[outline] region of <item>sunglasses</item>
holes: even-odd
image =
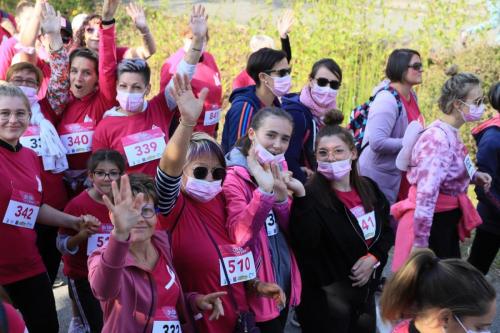
[[[201,167],[201,166],[193,169],[193,174],[194,178],[199,179],[205,179],[209,173],[209,169],[206,167]],[[226,175],[226,171],[223,167],[218,167],[211,170],[212,178],[215,180],[222,180],[224,179]]]
[[[419,62],[415,62],[417,63],[414,63],[410,65],[408,65],[408,68],[411,68],[417,71],[419,71],[423,69],[423,64]]]
[[[292,68],[283,68],[285,69],[275,70],[268,70],[263,72],[269,75],[273,73],[277,73],[278,77],[284,77],[291,74]]]
[[[336,90],[338,90],[340,87],[340,82],[336,80],[331,80],[331,81],[325,78],[316,78],[317,85],[321,87],[325,87],[325,86],[329,85],[331,89]]]

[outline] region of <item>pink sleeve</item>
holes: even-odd
[[[289,229],[290,213],[292,200],[289,198],[285,201],[280,203],[276,202],[274,203],[272,208],[274,213],[276,217],[281,230],[287,234],[289,234]]]
[[[116,80],[117,82],[116,74],[117,64],[116,53],[115,30],[115,24],[113,26],[107,29],[100,28],[99,35],[100,33],[99,48],[99,86],[100,92],[105,98],[105,99],[114,103],[116,98]]]
[[[223,190],[226,201],[226,209],[228,216],[226,225],[230,237],[233,242],[241,246],[246,245],[252,238],[257,236],[260,231],[265,225],[264,221],[272,208],[275,199],[275,195],[262,192],[259,188],[255,189],[249,199],[245,194],[249,189],[245,188],[245,184],[241,184],[241,180],[236,174],[229,172],[224,182]]]
[[[168,58],[164,63],[161,69],[160,80],[160,92],[163,91],[168,84],[172,77],[172,73],[170,73],[170,69],[171,65],[168,61]]]
[[[2,80],[6,80],[6,74],[8,69],[11,65],[11,62],[14,56],[17,52],[15,48],[17,41],[15,38],[12,37],[0,44],[0,79]]]
[[[451,162],[450,149],[450,145],[445,133],[439,128],[433,127],[426,130],[417,142],[413,151],[413,155],[417,157],[411,159],[416,161],[416,166],[414,171],[417,186],[416,205],[414,216],[414,230],[415,236],[414,245],[418,247],[427,247],[436,204],[440,189],[441,184],[447,175],[447,171]]]
[[[125,269],[125,260],[129,247],[129,242],[118,241],[111,233],[108,244],[103,251],[97,250],[92,253],[88,259],[89,280],[93,294],[98,300],[105,301],[111,299],[116,298],[121,290],[123,273]]]

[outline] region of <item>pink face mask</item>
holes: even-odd
[[[341,179],[351,171],[351,159],[344,160],[333,162],[328,162],[318,161],[318,166],[317,171],[327,178],[329,180],[333,180],[337,181]]]
[[[465,122],[472,122],[479,121],[481,118],[485,110],[485,106],[486,105],[482,104],[479,106],[472,104],[463,103],[469,107],[469,114],[464,114],[461,110],[460,112]]]
[[[117,90],[117,96],[116,98],[119,103],[121,108],[125,111],[130,112],[138,112],[142,111],[144,103],[144,93],[129,93],[121,90]]]
[[[337,90],[331,89],[329,86],[321,87],[316,84],[315,83],[311,89],[311,94],[312,98],[316,104],[321,107],[326,107],[329,109],[336,109],[336,104]]]
[[[203,203],[210,201],[216,197],[222,190],[221,185],[222,181],[220,180],[210,182],[205,180],[188,177],[185,188],[186,193],[191,197],[196,200]]]
[[[289,91],[292,85],[291,79],[291,75],[287,75],[283,77],[272,77],[274,85],[274,87],[272,91],[275,96],[280,97],[286,95]]]
[[[24,86],[20,86],[17,88],[20,88],[23,92],[27,98],[31,106],[37,102],[38,102],[37,89],[30,87]]]
[[[279,166],[280,166],[281,170],[283,171],[287,171],[288,169],[284,154],[283,153],[281,154],[275,155],[270,152],[260,144],[256,142],[255,145],[255,149],[257,156],[258,161],[262,164],[269,163],[269,164],[273,162]]]

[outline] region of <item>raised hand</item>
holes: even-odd
[[[285,173],[280,170],[279,166],[273,163],[272,165],[271,163],[271,170],[274,180],[274,185],[273,190],[275,194],[277,203],[278,202],[282,202],[284,201],[288,198],[288,194],[287,187],[285,179],[286,177]]]
[[[131,2],[125,7],[126,11],[129,16],[133,21],[135,25],[138,30],[143,31],[148,30],[148,26],[144,10],[142,7],[136,4]]]
[[[42,10],[41,17],[42,18],[41,25],[42,30],[46,34],[55,34],[60,33],[61,25],[61,18],[60,13],[56,13],[54,7],[47,2],[42,6]]]
[[[205,9],[203,5],[197,5],[193,6],[189,24],[193,37],[201,38],[205,38],[208,28],[207,24],[208,16],[205,12]]]
[[[190,125],[196,124],[199,117],[203,109],[204,102],[208,93],[208,88],[203,88],[199,94],[199,98],[195,98],[187,73],[183,75],[176,74],[173,78],[173,87],[169,91],[171,95],[177,103],[181,117],[181,122]]]
[[[264,164],[263,166],[258,162],[257,157],[253,144],[249,151],[247,158],[247,162],[249,170],[251,174],[255,179],[260,188],[264,191],[269,193],[273,193],[274,183],[274,178],[269,164]]]
[[[212,310],[209,320],[217,319],[221,316],[224,316],[224,311],[221,299],[219,298],[227,294],[227,292],[216,292],[210,294],[204,295],[200,295],[196,298],[195,303],[199,310],[203,311],[207,311]]]
[[[128,239],[130,231],[135,225],[139,223],[142,218],[141,211],[145,203],[143,192],[134,197],[132,193],[128,176],[125,175],[120,178],[120,188],[119,190],[115,180],[112,183],[112,188],[114,203],[110,200],[108,196],[104,195],[103,200],[110,213],[111,221],[114,226],[112,233],[118,239],[123,241]]]
[[[290,32],[291,28],[294,23],[294,14],[293,10],[289,9],[286,9],[283,14],[278,20],[277,27],[280,37],[280,38],[285,39]]]
[[[115,15],[117,9],[120,2],[120,0],[104,0],[102,12],[102,20],[104,21],[108,21],[113,19]]]

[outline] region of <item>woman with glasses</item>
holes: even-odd
[[[289,94],[282,97],[282,108],[292,115],[294,122],[294,130],[290,142],[289,148],[286,152],[285,156],[289,170],[293,172],[294,177],[304,183],[311,176],[316,168],[316,163],[314,153],[314,147],[317,133],[323,125],[323,118],[326,112],[337,108],[337,94],[342,81],[342,72],[340,66],[332,59],[326,58],[318,61],[313,65],[309,78],[309,83],[303,87],[300,93]]]
[[[323,118],[324,124],[316,139],[315,154],[318,164],[317,171],[306,185],[306,194],[295,195],[292,209],[290,226],[292,239],[303,281],[302,301],[297,311],[303,332],[371,333],[376,331],[375,320],[375,299],[374,294],[378,283],[376,273],[379,266],[387,261],[389,250],[393,244],[394,236],[389,224],[389,205],[385,197],[376,184],[368,178],[360,176],[357,166],[357,150],[352,136],[348,130],[340,126],[343,120],[342,114],[338,111],[328,111]]]
[[[418,121],[423,125],[423,118],[420,113],[415,93],[412,88],[422,82],[423,65],[420,55],[417,51],[409,49],[395,49],[389,57],[385,72],[389,82],[385,81],[374,90],[375,97],[369,108],[368,119],[365,130],[359,162],[361,174],[374,180],[384,193],[390,204],[406,198],[409,186],[406,179],[400,170],[396,167],[395,160],[402,147],[403,136],[409,123],[413,121]]]
[[[89,223],[89,218],[84,216],[75,217],[58,211],[45,203],[46,199],[42,182],[42,168],[38,157],[33,150],[23,147],[20,143],[20,138],[27,128],[31,119],[30,103],[21,89],[11,84],[0,84],[0,161],[0,213],[0,283],[6,290],[15,307],[20,310],[30,332],[58,332],[58,323],[52,285],[36,245],[36,234],[34,228],[36,223],[79,230],[80,226]]]
[[[60,229],[57,239],[57,247],[63,255],[64,267],[64,273],[68,278],[69,295],[75,304],[73,325],[82,327],[87,332],[100,332],[103,326],[102,311],[98,300],[93,296],[88,279],[87,261],[89,254],[106,243],[113,228],[109,216],[109,212],[103,201],[103,196],[106,195],[112,199],[111,182],[119,180],[125,169],[125,161],[119,152],[111,150],[99,150],[92,154],[88,162],[88,177],[92,183],[92,187],[82,192],[68,203],[64,211],[74,216],[92,214],[97,217],[100,223],[91,224],[86,228],[82,228],[79,232],[69,229]]]
[[[288,62],[286,53],[268,48],[263,48],[251,54],[248,60],[246,70],[251,77],[255,81],[255,85],[237,89],[232,92],[229,99],[231,106],[226,114],[222,138],[222,146],[225,152],[229,152],[233,147],[237,140],[246,135],[254,114],[264,107],[275,106],[281,106],[279,98],[288,93],[292,85],[291,78],[291,69]]]
[[[168,130],[174,114],[175,100],[170,96],[169,89],[163,91],[148,101],[144,100],[151,90],[150,78],[151,72],[146,60],[138,59],[125,59],[118,65],[116,86],[118,106],[112,108],[105,113],[102,120],[97,127],[94,133],[92,147],[93,151],[100,149],[113,149],[118,151],[126,157],[127,164],[126,173],[139,172],[154,176],[161,156],[168,140]],[[195,6],[191,15],[190,26],[194,36],[191,49],[185,56],[178,68],[179,73],[187,73],[188,78],[192,77],[201,54],[199,50],[202,44],[207,28],[205,11],[203,6]],[[168,88],[172,87],[172,82]]]
[[[397,324],[392,333],[431,333],[436,332],[459,333],[489,333],[496,313],[496,292],[494,288],[476,268],[466,262],[459,259],[452,259],[440,260],[431,250],[419,250],[414,252],[405,264],[385,285],[380,301],[381,318]]]
[[[164,216],[159,222],[171,234],[174,263],[186,290],[206,293],[215,290],[222,290],[229,293],[221,298],[224,303],[224,317],[212,322],[206,315],[196,322],[200,331],[211,333],[233,333],[238,322],[238,314],[249,312],[246,293],[270,296],[283,303],[281,290],[277,285],[256,281],[255,263],[254,258],[249,248],[236,245],[229,237],[225,227],[227,218],[224,197],[220,190],[226,174],[224,154],[221,148],[212,137],[204,133],[193,133],[207,93],[205,88],[199,95],[199,99],[195,99],[188,81],[179,76],[174,76],[174,89],[171,94],[176,98],[181,116],[180,124],[174,133],[160,161],[156,181],[160,211]],[[222,267],[219,252],[223,259],[227,273]],[[228,273],[229,281],[225,280]]]
[[[116,54],[118,63],[125,58],[134,58],[149,59],[156,51],[156,46],[154,38],[149,28],[143,8],[136,4],[131,2],[125,7],[128,15],[132,20],[136,28],[139,32],[142,38],[142,45],[135,47],[116,47]],[[114,18],[108,18],[102,15],[96,14],[90,14],[85,18],[83,22],[75,33],[75,37],[73,42],[72,49],[81,48],[88,48],[98,54],[101,45],[100,40],[101,37],[99,31],[102,24],[106,24],[110,19],[114,22]]]
[[[116,181],[112,182],[113,203],[107,195],[103,196],[104,202],[110,212],[110,217],[113,227],[107,244],[94,250],[90,256],[88,262],[90,284],[95,297],[100,301],[104,317],[103,333],[114,332],[173,332],[194,333],[192,313],[207,311],[211,312],[210,319],[217,319],[225,313],[220,298],[225,292],[217,292],[205,295],[197,292],[184,294],[180,279],[174,267],[167,232],[156,230],[157,220],[156,209],[158,200],[153,179],[145,174],[133,174],[121,176],[119,189]]]
[[[256,320],[262,333],[283,332],[287,319],[289,308],[299,305],[301,292],[301,280],[296,261],[289,242],[289,223],[290,207],[289,192],[296,193],[305,192],[302,183],[291,176],[283,154],[288,148],[293,129],[293,119],[286,111],[275,107],[263,107],[253,117],[247,134],[238,141],[235,146],[226,156],[228,167],[228,174],[223,185],[228,220],[226,225],[230,238],[238,245],[251,247],[256,262],[260,262],[257,272],[258,279],[278,284],[286,294],[287,302],[285,307],[278,307],[270,300],[249,296],[250,309],[256,314]]]
[[[413,248],[431,248],[439,258],[460,258],[459,240],[464,240],[474,228],[482,223],[481,218],[466,193],[470,182],[483,188],[485,192],[489,191],[492,179],[490,175],[477,170],[459,134],[459,129],[467,122],[480,121],[485,109],[483,93],[479,78],[471,73],[456,73],[456,68],[451,68],[448,74],[452,76],[442,86],[438,104],[443,114],[422,132],[413,147],[407,175],[411,187],[407,199],[392,206],[391,213],[398,222],[393,263],[393,271],[397,270],[404,264]]]

